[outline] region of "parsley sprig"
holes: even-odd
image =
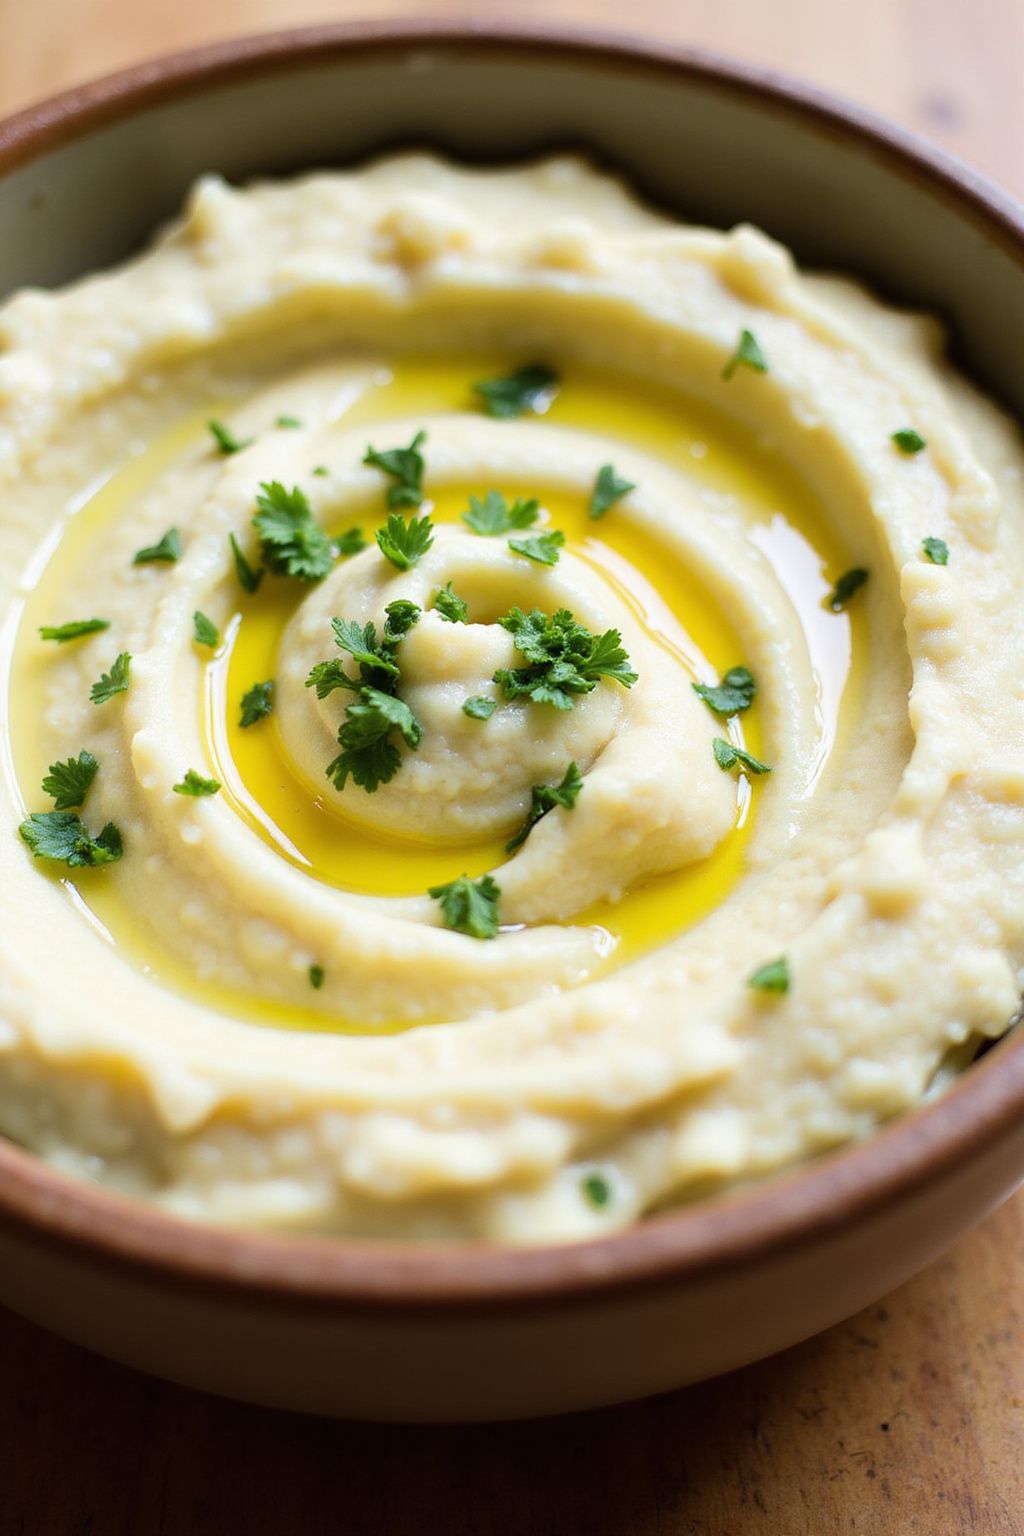
[[[342,750],[330,763],[325,772],[340,792],[350,778],[369,794],[394,777],[401,766],[401,753],[392,738],[396,730],[411,749],[418,747],[422,729],[412,711],[396,694],[400,673],[395,657],[400,641],[417,622],[422,610],[409,600],[397,600],[387,606],[380,643],[373,622],[360,626],[356,621],[335,618],[331,621],[337,645],[357,663],[358,677],[351,677],[338,658],[316,664],[308,675],[306,687],[315,687],[318,698],[326,698],[338,687],[354,692],[358,697],[349,704],[337,737]]]
[[[496,936],[499,924],[498,911],[500,888],[490,875],[484,875],[479,881],[473,882],[465,874],[455,880],[429,888],[428,895],[440,904],[445,926],[478,939],[490,939]]]
[[[585,782],[576,764],[573,760],[568,766],[560,783],[556,785],[533,786],[531,790],[531,807],[523,826],[505,846],[505,853],[512,853],[524,843],[537,822],[556,808],[562,808],[570,812],[574,807]]]
[[[613,464],[604,464],[599,470],[589,504],[588,511],[590,518],[595,520],[599,519],[617,502],[630,492],[637,488],[635,484],[616,475]]]
[[[712,711],[722,716],[729,716],[743,712],[752,705],[757,691],[755,679],[745,666],[736,666],[725,673],[720,684],[716,686],[699,683],[692,683],[693,689]]]
[[[559,382],[557,374],[548,366],[536,363],[527,365],[507,375],[473,383],[472,390],[482,398],[487,413],[498,419],[515,419],[529,412],[541,412],[547,407]]]
[[[182,546],[179,530],[175,527],[170,527],[157,543],[138,549],[133,558],[133,564],[138,565],[157,562],[174,563],[182,556]]]
[[[273,701],[274,679],[254,683],[242,696],[240,704],[241,712],[239,723],[241,728],[249,728],[272,713]]]
[[[173,793],[187,797],[196,798],[212,796],[219,792],[222,786],[216,779],[205,777],[199,774],[197,770],[189,768],[181,781],[172,786]]]
[[[464,624],[468,622],[468,603],[454,592],[450,580],[445,586],[434,593],[433,606],[443,620],[448,622]]]
[[[117,861],[123,856],[122,836],[114,824],[108,822],[94,838],[74,812],[54,810],[50,812],[33,813],[19,825],[19,834],[34,856],[66,864],[71,868],[96,866]]]
[[[386,490],[386,504],[389,509],[396,510],[405,507],[418,507],[424,499],[422,480],[425,467],[424,459],[419,450],[427,435],[422,429],[414,437],[408,447],[402,447],[380,451],[368,446],[362,463],[378,468],[394,481]]]
[[[83,620],[71,621],[55,626],[41,626],[39,630],[40,637],[44,640],[63,644],[91,634],[103,631],[110,627],[110,621],[102,618],[92,618]]]
[[[463,522],[475,533],[482,536],[492,536],[527,528],[534,524],[539,513],[540,503],[536,498],[516,498],[511,506],[500,492],[492,489],[487,491],[482,499],[470,495],[469,500],[469,509],[461,514]]]
[[[334,560],[334,548],[326,534],[316,521],[305,493],[297,485],[289,492],[280,481],[262,482],[256,501],[259,511],[252,522],[259,535],[264,564],[275,575],[292,577],[307,581],[320,580],[330,571]],[[235,549],[235,558],[240,577],[239,552]]]
[[[747,986],[752,989],[771,994],[786,995],[791,988],[791,973],[787,957],[781,956],[758,967],[747,978]]]
[[[118,694],[127,690],[130,682],[130,666],[132,658],[130,652],[124,651],[118,654],[111,666],[109,672],[102,673],[98,681],[92,684],[90,690],[90,700],[97,705],[105,703]]]
[[[826,600],[826,606],[833,612],[840,612],[845,609],[850,599],[869,580],[869,571],[860,567],[849,570],[839,577],[831,593]]]
[[[517,669],[499,669],[493,676],[508,699],[524,696],[561,710],[573,709],[576,696],[591,692],[602,678],[607,677],[629,688],[637,679],[617,630],[611,629],[597,637],[576,621],[569,609],[560,609],[550,616],[536,609],[527,614],[515,606],[500,622],[512,637],[516,648],[529,664]]]
[[[98,760],[86,749],[82,749],[77,757],[51,764],[48,772],[42,781],[42,790],[54,799],[56,811],[80,808],[99,768]]]
[[[223,455],[232,455],[243,450],[250,445],[252,439],[239,440],[220,420],[211,419],[207,423],[207,427],[214,439],[216,446]]]
[[[724,771],[728,771],[734,767],[741,766],[756,776],[771,773],[772,768],[741,748],[732,743],[721,738],[715,738],[713,742],[713,752],[716,763]]]
[[[739,339],[735,349],[722,370],[722,378],[727,381],[731,379],[738,368],[743,366],[762,374],[769,371],[768,361],[753,332],[746,328],[742,328]]]
[[[381,552],[397,569],[405,571],[411,568],[433,544],[433,524],[428,516],[417,517],[411,516],[407,523],[399,512],[390,512],[385,527],[376,531],[376,539]]]
[[[510,550],[535,562],[552,568],[558,563],[560,550],[565,542],[565,535],[560,530],[550,530],[542,533],[521,538],[508,539],[508,546]]]

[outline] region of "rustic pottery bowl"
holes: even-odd
[[[921,1269],[1024,1178],[1024,1030],[988,1051],[946,1094],[860,1144],[744,1191],[650,1218],[631,1231],[589,1243],[511,1250],[249,1235],[194,1226],[64,1177],[14,1146],[0,1143],[0,1301],[88,1347],[173,1380],[267,1404],[366,1418],[421,1420],[484,1419],[561,1412],[661,1391],[759,1358],[839,1321]],[[387,146],[432,145],[459,158],[505,160],[556,146],[583,147],[626,173],[650,198],[679,215],[720,225],[751,219],[790,245],[802,261],[862,274],[887,297],[935,309],[950,321],[959,362],[1018,417],[1024,418],[1024,372],[1007,337],[1024,335],[1024,222],[1018,209],[971,173],[873,119],[776,78],[651,44],[552,32],[417,24],[335,27],[245,40],[159,61],[69,93],[0,124],[0,293],[25,283],[54,285],[127,255],[176,209],[195,175],[214,168],[234,178],[351,162]]]

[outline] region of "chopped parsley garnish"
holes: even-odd
[[[368,544],[360,528],[355,527],[338,536],[334,542],[337,554],[342,557],[349,557],[361,552]]]
[[[940,538],[928,536],[922,542],[922,549],[928,560],[935,565],[944,566],[948,565],[949,559],[949,549],[947,543]]]
[[[87,749],[83,749],[77,757],[51,764],[47,774],[42,781],[43,792],[54,798],[56,811],[62,811],[81,807],[98,770],[98,761]]]
[[[826,605],[832,612],[839,612],[845,609],[850,599],[869,579],[869,572],[863,568],[853,568],[840,576],[826,601]]]
[[[484,696],[470,696],[463,702],[462,712],[470,718],[484,721],[490,719],[497,708],[497,701]]]
[[[251,595],[257,591],[263,578],[264,572],[262,568],[255,569],[251,566],[243,553],[235,535],[232,533],[229,537],[237,578],[244,591]]]
[[[755,990],[782,995],[788,993],[791,983],[791,978],[788,960],[784,955],[757,968],[747,979],[747,986]]]
[[[375,625],[336,618],[331,621],[337,644],[359,664],[358,681],[347,675],[340,660],[325,661],[313,667],[305,684],[316,688],[318,698],[326,698],[338,687],[357,693],[357,700],[349,704],[337,738],[343,751],[327,766],[326,774],[340,791],[350,777],[369,794],[391,779],[401,766],[401,756],[390,736],[397,729],[409,747],[417,747],[422,731],[410,708],[395,696],[400,671],[394,659],[400,640],[416,624],[422,611],[410,600],[397,600],[386,607],[381,641],[377,642]]]
[[[562,710],[570,710],[574,705],[575,696],[591,692],[603,676],[613,679],[628,688],[637,680],[621,642],[620,631],[612,629],[597,637],[576,621],[569,609],[560,609],[550,616],[536,609],[527,614],[514,607],[500,622],[511,635],[515,646],[529,664],[519,669],[500,669],[493,675],[508,699],[525,696],[537,703],[545,703]]]
[[[406,507],[418,507],[424,499],[422,480],[425,466],[423,456],[418,450],[426,439],[427,433],[421,430],[414,437],[408,447],[377,451],[372,446],[368,446],[362,463],[378,468],[396,482],[387,488],[386,503],[390,511]]]
[[[892,433],[892,440],[903,453],[909,455],[915,455],[924,449],[927,445],[926,439],[913,428],[904,428]]]
[[[239,724],[241,728],[248,728],[272,714],[274,681],[272,679],[256,683],[244,693],[241,699],[241,713]]]
[[[591,519],[599,519],[619,500],[636,488],[635,484],[617,476],[611,464],[605,464],[599,469],[589,505],[589,515]]]
[[[730,716],[747,710],[753,702],[757,692],[755,678],[746,667],[738,666],[727,671],[719,685],[713,686],[701,683],[692,683],[693,691],[716,713],[723,716]]]
[[[212,778],[207,778],[199,774],[196,770],[189,768],[186,772],[182,781],[172,786],[173,792],[180,795],[197,798],[211,796],[217,793],[221,787],[220,782]]]
[[[364,686],[359,690],[358,701],[349,705],[337,739],[343,751],[327,766],[326,773],[339,791],[343,789],[349,776],[369,794],[394,777],[401,765],[401,754],[389,738],[393,730],[398,730],[408,747],[415,749],[421,738],[421,728],[415,716],[403,701],[374,687]]]
[[[220,452],[225,455],[230,455],[238,452],[250,445],[251,439],[241,440],[235,437],[233,433],[224,424],[217,420],[209,420],[206,425],[211,433]]]
[[[501,890],[490,875],[484,875],[479,881],[473,882],[465,874],[448,883],[430,888],[427,894],[440,904],[445,926],[478,939],[490,939],[496,936],[498,929],[498,906]]]
[[[314,467],[312,471],[313,476],[324,477],[328,476],[330,472],[328,465],[321,464]]]
[[[722,378],[729,381],[740,365],[759,373],[769,372],[768,362],[754,334],[747,328],[741,330],[739,341],[734,352],[725,365],[722,371]]]
[[[383,555],[399,570],[409,570],[433,544],[433,524],[428,516],[419,517],[411,516],[407,523],[399,512],[390,512],[385,528],[376,530],[376,540]]]
[[[314,964],[309,967],[308,976],[310,985],[314,990],[318,990],[322,988],[325,977],[325,973],[323,967],[318,964]]]
[[[113,663],[109,672],[102,673],[98,681],[91,685],[90,700],[97,705],[107,702],[116,695],[128,690],[130,679],[130,666],[132,658],[130,653],[125,651],[118,654]]]
[[[309,581],[319,580],[330,571],[335,554],[330,540],[316,521],[304,492],[296,485],[289,493],[279,481],[262,482],[256,501],[260,510],[252,520],[260,538],[264,563],[273,574]]]
[[[220,635],[217,627],[209,617],[199,610],[196,610],[193,615],[193,638],[195,643],[207,647],[214,648],[219,644]]]
[[[275,424],[278,428],[285,429],[297,429],[303,426],[302,420],[296,417],[288,415],[279,415],[276,419]]]
[[[560,783],[556,786],[542,785],[531,788],[531,807],[523,826],[506,845],[505,852],[512,853],[524,843],[537,822],[558,806],[568,811],[574,808],[584,782],[574,760],[568,766]]]
[[[588,1202],[597,1209],[602,1209],[610,1203],[612,1195],[611,1184],[605,1175],[592,1171],[581,1179],[581,1189]]]
[[[468,623],[468,603],[454,592],[450,580],[444,587],[434,593],[433,606],[444,621],[455,623]]]
[[[70,811],[55,810],[50,812],[33,813],[19,825],[19,833],[34,856],[65,863],[71,868],[96,866],[118,861],[124,852],[121,833],[113,823],[107,823],[96,837],[91,836],[78,816]]]
[[[542,364],[530,364],[502,377],[473,383],[471,387],[482,398],[486,411],[493,417],[500,419],[515,419],[529,412],[540,412],[547,408],[559,381],[558,376],[552,369]]]
[[[761,762],[743,749],[721,738],[715,738],[713,742],[713,751],[716,763],[723,771],[727,771],[738,765],[743,767],[753,774],[758,775],[770,773],[773,768]]]
[[[557,565],[559,552],[565,541],[565,535],[559,530],[551,530],[536,535],[509,539],[508,546],[512,551],[537,563],[549,566]]]
[[[61,625],[40,627],[39,632],[42,639],[63,644],[91,634],[106,630],[110,627],[110,620],[98,618],[85,619],[87,620],[70,621]]]
[[[157,562],[175,563],[181,556],[182,550],[180,535],[176,527],[171,527],[156,544],[138,549],[133,558],[133,564],[138,565]]]
[[[500,492],[492,489],[487,491],[482,499],[470,495],[468,511],[462,513],[462,520],[475,534],[491,536],[522,529],[532,526],[538,516],[540,504],[536,498],[516,498],[511,507]]]

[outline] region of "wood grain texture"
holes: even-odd
[[[328,1536],[775,1536],[1024,1536],[1024,1195],[1011,1202],[926,1273],[854,1320],[777,1358],[711,1383],[638,1405],[548,1423],[463,1429],[412,1429],[333,1424],[241,1407],[156,1383],[88,1355],[0,1311],[0,1536]],[[148,55],[240,32],[369,15],[504,16],[615,27],[704,47],[804,77],[873,107],[962,155],[1019,196],[1024,188],[1024,3],[1014,0],[729,0],[433,0],[364,0],[360,6],[284,0],[5,0],[0,6],[0,112]]]

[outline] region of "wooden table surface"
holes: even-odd
[[[1018,1196],[927,1272],[849,1323],[775,1358],[717,1381],[638,1405],[547,1423],[499,1427],[420,1429],[333,1424],[240,1407],[154,1382],[99,1360],[0,1311],[0,1536],[329,1536],[578,1536],[824,1536],[852,1530],[863,1536],[1022,1536],[1024,1526],[1024,1196]],[[6,0],[0,7],[0,111],[153,53],[235,33],[345,17],[421,14],[561,19],[671,38],[789,71],[875,107],[969,159],[1019,196],[1024,189],[1024,2],[1013,0],[629,0],[434,0],[366,0],[353,5],[271,0]]]

